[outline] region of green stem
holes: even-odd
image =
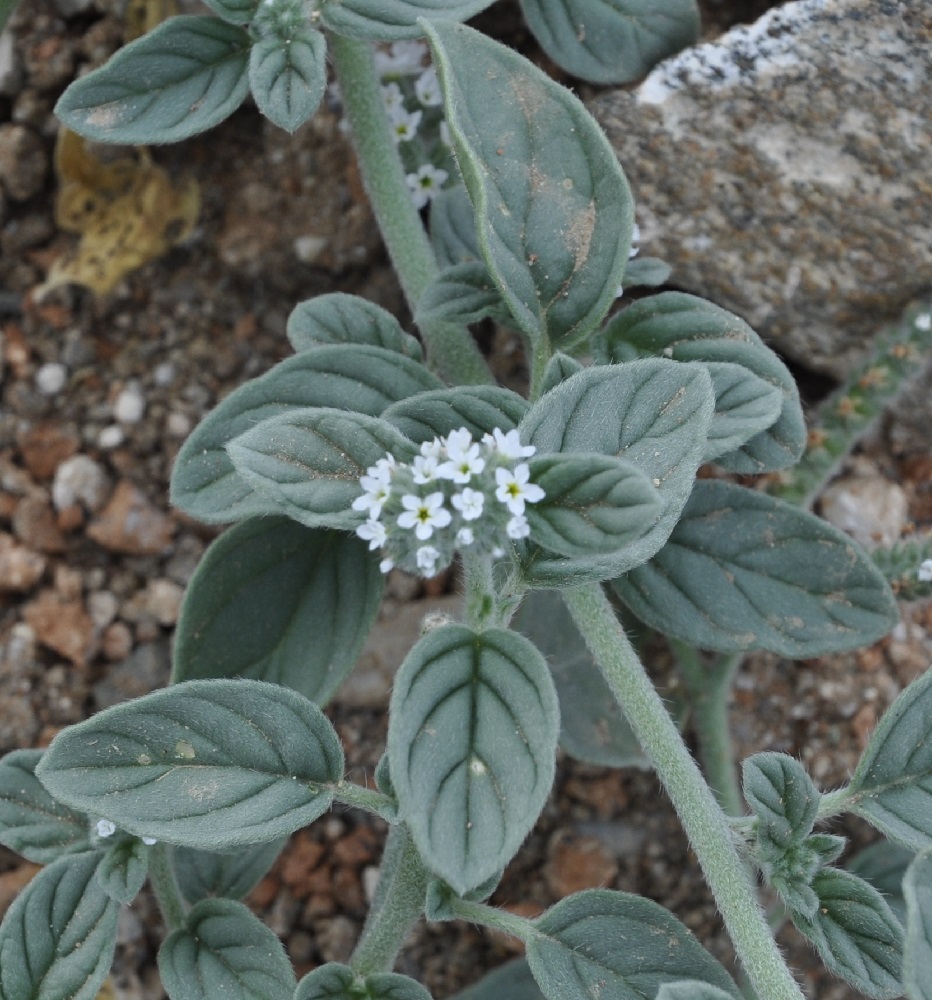
[[[825,793],[821,797],[816,821],[823,821],[842,814],[851,810],[855,796],[853,797],[848,786],[833,791]]]
[[[491,928],[513,936],[526,943],[540,935],[530,920],[502,909],[478,902],[452,896],[446,902],[456,918]]]
[[[149,852],[148,876],[159,906],[169,931],[177,930],[185,926],[187,908],[177,882],[171,861],[169,845],[158,843]]]
[[[697,739],[699,757],[706,777],[723,809],[733,816],[741,816],[745,811],[738,778],[728,716],[728,702],[734,677],[743,660],[743,654],[717,658],[713,663],[705,663],[696,649],[672,638],[670,644],[682,674],[692,714],[692,725]]]
[[[546,337],[542,337],[540,342],[533,346],[526,340],[526,345],[530,355],[530,377],[529,398],[531,402],[535,401],[540,397],[545,373],[549,362],[553,354],[549,341]]]
[[[397,806],[394,800],[376,789],[367,788],[347,781],[343,780],[331,786],[335,799],[347,805],[368,811],[391,823],[395,822],[397,818]]]
[[[412,201],[404,170],[385,111],[370,43],[330,33],[328,42],[345,107],[363,180],[393,266],[397,273],[410,310],[414,314],[424,289],[440,271],[419,214]],[[421,324],[430,365],[448,380],[462,384],[491,383],[491,376],[475,342],[465,327],[448,323]]]
[[[728,820],[687,749],[599,585],[590,585],[564,591],[564,600],[608,684],[671,799],[712,892],[739,957],[756,992],[764,1000],[802,1000],[803,995],[782,958],[758,902],[747,868],[740,856]]]
[[[423,913],[428,879],[428,875],[406,827],[401,823],[390,828],[382,860],[379,884],[360,939],[350,960],[350,965],[358,975],[364,976],[390,970],[410,930]]]

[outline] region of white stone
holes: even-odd
[[[58,362],[49,362],[41,366],[37,371],[35,377],[36,385],[40,392],[48,396],[57,395],[66,385],[68,373],[65,365]]]
[[[122,423],[138,423],[142,418],[145,412],[145,400],[139,382],[132,381],[125,386],[116,397],[113,406],[114,417]]]
[[[125,436],[122,428],[115,424],[106,427],[101,430],[97,439],[98,446],[103,449],[109,450],[117,447],[123,443]]]
[[[172,411],[168,416],[166,422],[166,430],[169,435],[176,438],[184,438],[190,433],[192,425],[190,420],[186,414],[176,411]]]
[[[173,382],[176,375],[175,365],[171,362],[167,361],[157,365],[153,372],[153,379],[156,385],[162,387],[167,387]]]
[[[87,455],[80,454],[68,459],[59,466],[56,472],[52,487],[52,499],[56,509],[61,510],[79,503],[92,513],[101,509],[110,495],[111,484],[106,472],[101,466]]]
[[[826,520],[845,531],[867,548],[888,547],[899,539],[908,521],[908,502],[905,492],[899,485],[884,478],[879,473],[872,475],[857,474],[843,477],[828,486],[821,497],[821,513]]]
[[[306,264],[313,264],[328,246],[328,240],[320,236],[307,234],[296,237],[293,242],[294,252],[299,261]]]

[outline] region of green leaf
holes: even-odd
[[[520,424],[521,439],[535,445],[540,453],[596,452],[621,457],[645,473],[664,501],[664,508],[655,524],[640,540],[598,561],[589,556],[579,559],[538,557],[524,569],[526,579],[535,586],[557,587],[618,576],[650,558],[666,542],[688,498],[703,451],[713,405],[712,381],[702,365],[687,366],[653,358],[624,364],[586,368],[540,398]]]
[[[891,1000],[902,995],[901,970],[903,943],[902,929],[882,896],[869,884],[851,873],[835,869],[825,869],[816,876],[812,886],[819,899],[819,906],[812,921],[797,913],[792,914],[794,925],[816,948],[829,970],[851,983],[864,994],[882,1000]]]
[[[417,444],[445,435],[464,426],[474,438],[480,438],[498,428],[505,432],[516,428],[529,409],[528,403],[519,395],[503,387],[478,385],[457,387],[426,392],[394,404],[384,411],[382,418],[395,426],[411,441]]]
[[[185,927],[175,931],[165,940],[158,954],[159,971],[165,988],[172,1000],[215,1000],[219,997],[229,1000],[291,1000],[296,984],[291,964],[278,937],[241,903],[225,899],[211,899],[198,902],[187,915]]]
[[[311,972],[300,981],[293,1000],[431,1000],[431,994],[418,982],[404,975],[393,973],[376,973],[365,977],[357,976],[350,967],[337,963],[327,963]]]
[[[573,75],[593,83],[627,83],[644,77],[659,61],[697,42],[701,23],[696,0],[611,0],[598,4],[580,0],[521,0],[522,11],[529,27],[546,53],[561,67]]]
[[[117,52],[105,65],[70,84],[53,110],[65,126],[89,139],[105,143],[140,144],[176,142],[214,126],[229,116],[243,101],[249,89],[248,69],[250,38],[244,29],[212,16],[174,16]]]
[[[618,161],[603,132],[578,99],[517,53],[461,25],[425,25],[442,84],[446,114],[457,159],[472,202],[482,257],[517,323],[534,343],[544,337],[561,350],[589,335],[608,311],[626,266],[633,225],[633,200]]]
[[[441,268],[449,267],[471,261],[479,261],[481,257],[471,201],[464,185],[459,184],[454,187],[442,190],[431,202],[429,222],[430,226],[430,238]]]
[[[926,849],[909,865],[903,885],[907,911],[907,922],[903,961],[903,979],[907,997],[911,1000],[932,1000],[932,979],[929,974],[932,969],[932,851]]]
[[[534,542],[545,549],[570,558],[592,556],[618,551],[641,538],[655,524],[663,509],[663,499],[646,475],[636,466],[621,458],[593,453],[539,455],[530,459],[531,480],[545,491],[545,499],[525,509]]]
[[[709,430],[703,461],[710,462],[729,455],[771,427],[779,418],[784,398],[780,389],[749,371],[741,365],[727,362],[707,362],[716,398],[716,409]]]
[[[276,125],[292,133],[312,116],[319,105],[326,87],[326,43],[323,35],[307,26],[301,26],[287,37],[272,34],[254,43],[249,58],[249,81],[252,94],[261,113]]]
[[[272,841],[247,846],[234,851],[221,853],[182,847],[174,847],[171,854],[173,868],[183,895],[192,904],[209,897],[222,897],[241,899],[248,895],[272,866],[287,842],[287,838],[278,838]]]
[[[139,838],[119,832],[101,860],[98,870],[98,878],[103,889],[116,902],[128,905],[133,901],[145,882],[148,872],[148,848]]]
[[[623,279],[623,286],[625,290],[640,287],[655,287],[665,284],[672,272],[672,267],[659,258],[645,257],[638,257],[628,261],[625,268]]]
[[[108,818],[126,831],[173,844],[216,850],[275,839],[310,823],[328,808],[334,795],[327,785],[343,778],[343,752],[335,731],[317,706],[288,688],[251,680],[190,681],[111,708],[58,734],[36,772],[51,793],[73,807]]]
[[[716,458],[719,464],[737,473],[754,474],[787,467],[799,460],[806,446],[806,427],[794,378],[780,360],[745,322],[730,312],[694,296],[678,292],[663,292],[634,303],[611,318],[604,331],[610,361],[626,361],[633,357],[662,356],[678,361],[725,362],[740,365],[779,390],[783,397],[779,419],[733,452]]]
[[[712,985],[693,980],[682,980],[663,984],[657,993],[656,1000],[729,1000],[731,994],[724,990]]]
[[[477,260],[453,265],[442,270],[426,287],[417,305],[414,321],[421,327],[438,322],[450,322],[469,324],[491,317],[508,326],[511,317],[501,297],[484,264]]]
[[[548,362],[541,385],[541,395],[556,387],[560,382],[564,381],[573,375],[582,370],[583,366],[577,361],[569,356],[557,351]]]
[[[286,328],[287,337],[297,353],[325,345],[339,344],[372,346],[399,353],[419,362],[423,356],[420,343],[416,338],[404,332],[394,316],[374,303],[358,296],[341,293],[328,293],[299,303],[290,314]]]
[[[846,807],[861,816],[887,836],[913,851],[920,851],[932,846],[932,714],[932,670],[927,670],[901,693],[881,719],[870,739],[847,791]]]
[[[253,20],[259,6],[260,0],[204,0],[205,4],[223,19],[233,24],[246,25]]]
[[[110,968],[115,944],[119,905],[105,893],[96,876],[101,856],[95,851],[57,859],[37,874],[9,907],[0,926],[0,1000],[94,1000]]]
[[[732,998],[741,995],[722,966],[703,948],[689,930],[664,908],[645,898],[615,891],[595,889],[577,893],[560,901],[534,922],[539,935],[528,942],[526,955],[535,978],[549,1000],[591,1000],[595,996],[620,1000],[641,1000],[655,996],[662,984],[690,978],[719,988]]]
[[[906,904],[903,896],[902,883],[909,865],[915,857],[915,853],[891,841],[883,840],[860,851],[846,863],[847,869],[869,882],[882,894],[901,923],[906,924]]]
[[[311,408],[286,413],[266,419],[228,444],[227,450],[238,473],[258,492],[270,500],[270,512],[284,513],[307,526],[351,530],[364,520],[364,514],[350,506],[361,494],[360,477],[388,452],[404,461],[410,460],[416,452],[413,444],[385,420],[335,409]]]
[[[422,36],[425,30],[418,22],[421,17],[432,23],[465,20],[489,6],[492,0],[324,0],[319,8],[324,25],[339,34],[368,41],[391,41]]]
[[[392,778],[402,815],[426,864],[462,895],[503,869],[531,829],[551,789],[559,725],[557,699],[545,661],[529,641],[511,632],[494,629],[479,633],[458,625],[446,625],[429,632],[410,651],[396,677],[391,702],[388,742]]]
[[[897,610],[891,591],[879,571],[848,535],[798,507],[723,481],[703,480],[698,483],[665,547],[652,559],[613,584],[621,599],[648,625],[698,647],[728,652],[764,648],[788,657],[803,658],[860,647],[884,636],[897,621]]]
[[[355,663],[378,612],[385,580],[362,541],[346,533],[304,527],[287,517],[253,518],[233,527],[212,543],[191,579],[183,602],[175,638],[174,680],[216,677],[246,677],[286,685],[321,705],[334,694]]]
[[[544,655],[550,667],[560,704],[560,745],[575,759],[605,767],[632,767],[647,768],[649,764],[610,690],[593,660],[559,594],[555,591],[535,591],[526,595],[513,621],[513,629],[527,636]]]
[[[235,470],[224,445],[268,417],[308,407],[331,407],[376,416],[395,402],[427,390],[442,388],[442,383],[421,364],[396,352],[372,346],[336,343],[303,352],[280,363],[264,375],[241,386],[224,399],[192,433],[181,448],[172,472],[171,502],[191,516],[209,523],[225,523],[268,512],[268,499],[254,494],[253,490]]]
[[[532,975],[526,959],[516,959],[502,966],[485,976],[472,986],[456,994],[451,1000],[545,1000]]]
[[[9,753],[0,760],[0,844],[39,864],[48,864],[63,855],[86,851],[91,845],[88,819],[84,814],[73,811],[51,796],[33,773],[42,755],[42,750],[17,750]]]
[[[785,848],[801,843],[810,833],[816,818],[821,796],[802,764],[787,755],[773,752],[756,753],[742,762],[743,786],[744,796],[758,820],[758,836],[766,838],[778,847]]]

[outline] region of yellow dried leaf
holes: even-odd
[[[96,1000],[116,1000],[116,992],[112,980],[109,976],[104,982],[96,997]]]
[[[128,0],[125,10],[124,19],[124,42],[128,43],[140,37],[165,20],[178,14],[179,8],[176,0]]]

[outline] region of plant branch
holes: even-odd
[[[564,600],[617,701],[671,799],[694,850],[752,986],[762,1000],[802,1000],[803,995],[782,958],[760,906],[748,871],[740,856],[728,820],[687,749],[599,585],[590,585],[563,591]]]
[[[160,842],[154,845],[149,852],[148,876],[160,909],[169,931],[177,930],[185,926],[187,907],[179,888],[171,861],[169,846]]]

